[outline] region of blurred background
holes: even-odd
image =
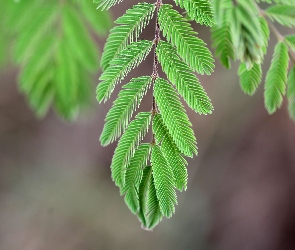
[[[263,84],[253,97],[246,96],[240,89],[237,74],[237,64],[233,64],[231,70],[223,69],[217,59],[215,72],[210,76],[199,76],[201,82],[211,98],[215,109],[213,115],[201,116],[187,109],[198,141],[199,155],[193,159],[188,159],[189,182],[187,191],[179,194],[175,214],[170,220],[165,219],[151,232],[141,229],[138,220],[128,209],[111,179],[110,164],[115,146],[114,144],[104,148],[100,146],[99,137],[102,130],[105,116],[118,92],[119,87],[107,103],[99,105],[95,99],[95,90],[100,72],[93,76],[91,103],[88,108],[82,111],[75,122],[69,123],[58,117],[52,110],[42,119],[38,119],[30,108],[26,98],[18,89],[17,84],[19,70],[8,58],[6,63],[1,66],[0,75],[0,250],[50,250],[138,249],[145,250],[149,249],[250,250],[290,250],[295,248],[295,124],[289,119],[285,105],[273,115],[268,115],[264,107],[263,98]],[[124,83],[134,76],[150,75],[152,70],[152,57],[149,57],[125,79]],[[111,9],[114,20],[138,1],[127,0]],[[198,25],[194,25],[200,36],[211,47],[209,29]],[[277,40],[272,36],[264,66],[264,74],[269,66],[274,44]],[[140,110],[151,110],[151,92],[144,98]],[[146,39],[153,39],[153,21],[142,36]],[[100,38],[97,43],[101,49],[106,40]]]

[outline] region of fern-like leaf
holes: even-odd
[[[294,53],[295,51],[295,35],[287,35],[286,37],[285,35],[285,40],[287,44],[291,49]]]
[[[290,71],[288,77],[288,86],[287,90],[288,104],[288,109],[290,117],[295,121],[295,66],[293,66]]]
[[[119,141],[118,145],[116,149],[113,157],[111,166],[112,172],[112,177],[117,186],[122,187],[125,185],[126,169],[130,162],[130,158],[134,155],[135,151],[143,137],[144,137],[148,130],[151,119],[151,112],[140,112],[135,118],[129,125],[127,129]]]
[[[157,144],[161,143],[161,148],[166,159],[169,165],[172,170],[175,177],[175,186],[179,191],[186,190],[187,184],[187,180],[188,176],[186,167],[187,163],[183,157],[181,156],[180,151],[177,147],[172,138],[167,128],[164,124],[162,118],[160,114],[156,114],[153,119],[153,131],[155,135]]]
[[[138,217],[142,224],[143,229],[148,227],[146,218],[146,214],[148,199],[148,194],[150,189],[150,185],[152,176],[152,168],[151,166],[147,166],[143,169],[143,173],[140,185],[139,186],[139,194],[138,192],[139,200],[139,206]]]
[[[213,108],[211,101],[207,95],[205,91],[201,85],[198,79],[193,73],[193,72],[184,62],[180,60],[175,50],[168,42],[160,41],[157,47],[156,53],[164,71],[167,75],[169,80],[175,85],[178,91],[184,99],[193,110],[201,114],[207,114],[212,112]]]
[[[240,85],[242,89],[245,93],[249,95],[253,95],[256,91],[261,81],[262,77],[262,72],[261,65],[259,64],[254,63],[252,68],[248,70],[246,65],[245,63],[241,63],[238,72],[239,77],[240,75]]]
[[[159,204],[162,214],[167,217],[171,217],[175,210],[174,204],[177,204],[176,191],[175,193],[174,187],[175,181],[172,169],[165,158],[162,152],[160,147],[158,145],[154,145],[152,149],[151,159],[152,165],[153,175],[157,197],[159,201]]]
[[[191,124],[188,118],[184,108],[181,103],[179,99],[178,95],[174,88],[165,80],[158,77],[155,82],[154,90],[154,94],[157,104],[162,116],[163,120],[169,131],[175,143],[182,153],[186,155],[191,157],[195,154],[197,154],[196,138],[195,138],[193,130],[191,128]]]
[[[212,47],[216,49],[215,51],[215,55],[220,58],[219,59],[223,66],[229,69],[231,66],[231,59],[234,60],[235,58],[234,48],[233,46],[230,28],[227,21],[227,15],[223,13],[222,20],[220,24],[221,25],[214,25],[211,30],[212,38],[213,44],[212,42]]]
[[[133,42],[118,54],[118,57],[114,58],[110,63],[111,66],[107,68],[101,76],[99,80],[103,81],[98,85],[97,90],[97,99],[99,102],[106,101],[110,96],[116,84],[123,80],[126,75],[134,68],[140,64],[145,58],[152,48],[153,41],[142,40],[137,42]]]
[[[160,9],[159,14],[159,19],[160,29],[162,30],[163,34],[172,45],[177,47],[177,52],[188,65],[194,70],[201,74],[205,73],[209,75],[213,71],[214,65],[214,60],[212,56],[205,43],[200,39],[196,37],[197,33],[193,31],[190,25],[176,10],[172,9],[172,6],[167,4],[163,4]]]
[[[274,5],[265,10],[265,12],[270,19],[276,21],[282,25],[290,27],[295,27],[295,3],[294,1],[293,5]]]
[[[152,144],[146,143],[142,143],[135,152],[134,156],[131,158],[130,163],[127,168],[125,185],[121,188],[121,194],[125,194],[125,201],[128,206],[133,213],[136,214],[139,212],[139,198],[138,194],[139,190],[139,185],[140,185],[143,173],[143,168],[146,167],[148,158],[150,153],[151,145]]]
[[[140,3],[136,5],[131,9],[127,10],[126,14],[118,18],[115,23],[120,25],[114,27],[110,32],[110,34],[105,45],[101,60],[101,65],[104,71],[109,65],[110,61],[114,58],[120,53],[122,49],[126,48],[127,44],[136,41],[142,31],[148,24],[153,15],[154,10],[156,6],[154,4],[144,3]]]
[[[181,8],[185,9],[188,14],[190,18],[201,24],[203,24],[211,27],[214,23],[214,19],[212,5],[210,1],[208,0],[174,0],[176,4],[180,6]]]
[[[110,8],[116,4],[120,3],[124,0],[93,0],[97,3],[99,3],[98,9],[99,8],[101,8],[101,10],[109,9]]]
[[[147,224],[146,228],[150,230],[152,229],[162,220],[163,216],[161,210],[161,204],[159,199],[158,198],[157,190],[156,189],[155,184],[155,180],[153,175],[152,174],[150,182],[148,195],[147,200],[146,219]],[[166,203],[165,205],[164,204],[165,208],[167,207]],[[172,190],[168,190],[171,191],[172,194]]]
[[[264,54],[266,54],[269,40],[270,35],[270,31],[268,25],[268,24],[265,18],[261,17],[259,18],[260,22],[261,31],[263,35],[263,44],[264,44],[262,48]]]
[[[143,97],[150,86],[151,81],[151,77],[147,76],[142,77],[134,78],[129,83],[124,86],[122,91],[120,92],[118,98],[114,102],[112,107],[109,111],[106,117],[103,131],[100,137],[101,145],[105,146],[111,143],[119,137],[125,130],[130,120],[135,109],[138,108]]]
[[[264,95],[266,110],[271,114],[275,112],[281,106],[283,99],[283,95],[285,95],[285,89],[287,80],[288,60],[289,62],[288,50],[287,46],[282,42],[278,42],[275,48],[274,54],[272,59],[270,68],[267,73],[266,78]]]

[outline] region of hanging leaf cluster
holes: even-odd
[[[197,154],[196,139],[190,122],[180,98],[184,100],[192,110],[200,114],[211,114],[213,107],[210,100],[195,74],[210,74],[214,69],[213,58],[205,43],[199,38],[185,17],[177,11],[170,5],[159,0],[155,3],[138,3],[115,21],[117,25],[112,29],[108,38],[102,55],[101,64],[103,70],[97,89],[97,98],[100,103],[108,100],[116,86],[121,83],[128,73],[140,64],[153,49],[155,61],[151,65],[152,75],[133,78],[130,82],[124,85],[113,105],[106,116],[105,123],[100,139],[102,145],[105,146],[119,139],[111,164],[112,178],[115,183],[120,189],[121,195],[125,195],[125,202],[132,212],[137,215],[144,228],[151,229],[157,225],[164,217],[171,217],[174,212],[177,203],[176,190],[182,191],[187,189],[187,173],[185,156],[192,157]],[[175,4],[183,8],[192,19],[201,24],[212,26],[214,22],[212,6],[210,0],[175,0]],[[153,92],[152,111],[140,112],[132,119],[143,97],[151,87]],[[146,27],[155,15],[155,37],[153,41],[139,39],[140,34]],[[99,2],[99,8],[106,9],[122,1],[118,0],[103,0]],[[160,64],[167,78],[158,75],[158,64]],[[150,126],[152,127],[152,139],[145,138]]]
[[[274,113],[282,105],[283,99],[287,92],[289,115],[295,121],[295,89],[294,85],[295,79],[294,71],[295,63],[295,34],[282,36],[274,24],[275,23],[288,27],[295,27],[295,0],[238,0],[234,1],[230,0],[212,0],[216,23],[212,28],[212,34],[213,46],[216,50],[215,52],[223,66],[230,68],[232,59],[241,61],[238,73],[242,90],[247,94],[252,95],[255,93],[262,79],[262,70],[261,66],[267,50],[270,33],[272,31],[278,40],[274,50],[271,65],[266,74],[264,89],[264,93],[265,107],[270,114]],[[264,2],[268,4],[264,10],[259,7],[260,2]],[[290,61],[292,65],[290,70],[288,70]]]
[[[11,49],[13,54],[14,62],[20,67],[19,80],[19,86],[21,91],[26,94],[30,105],[35,110],[37,115],[43,117],[47,112],[48,109],[52,104],[59,115],[67,119],[72,119],[80,108],[84,106],[89,101],[91,93],[91,84],[90,73],[97,71],[99,64],[99,52],[94,40],[95,36],[101,36],[106,35],[110,27],[110,17],[108,12],[96,11],[95,4],[91,1],[83,1],[75,0],[63,1],[53,0],[49,1],[41,0],[26,0],[14,1],[0,0],[2,12],[0,26],[9,27],[9,35],[14,42]]]

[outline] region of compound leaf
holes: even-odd
[[[266,75],[265,87],[264,96],[265,104],[267,111],[271,114],[275,112],[281,106],[283,99],[283,95],[285,95],[285,89],[287,80],[288,60],[289,62],[288,50],[287,46],[282,42],[278,42],[275,49],[271,63],[270,69],[268,71]]]

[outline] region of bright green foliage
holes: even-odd
[[[127,44],[137,40],[140,34],[149,22],[152,17],[155,8],[154,4],[143,3],[139,3],[131,9],[127,10],[126,14],[118,18],[115,22],[119,26],[115,26],[111,31],[107,41],[105,45],[104,51],[101,60],[101,65],[104,71],[108,67],[111,60],[116,57],[121,50],[126,48]]]
[[[100,77],[100,82],[97,88],[97,98],[99,102],[106,101],[110,96],[117,84],[121,82],[128,73],[142,62],[149,53],[153,46],[154,52],[154,59],[151,65],[151,76],[141,76],[133,79],[124,86],[106,117],[104,126],[100,139],[102,146],[110,144],[122,135],[114,154],[111,165],[112,177],[125,199],[127,205],[133,213],[137,215],[144,229],[152,229],[165,217],[171,217],[177,204],[176,189],[180,191],[186,190],[188,176],[186,167],[187,163],[183,156],[191,157],[197,153],[196,139],[187,115],[178,95],[179,93],[190,107],[195,111],[201,114],[212,113],[213,107],[210,100],[194,72],[210,74],[213,70],[213,57],[203,41],[196,37],[197,33],[193,31],[188,21],[170,6],[157,2],[156,4],[140,3],[134,6],[116,21],[117,26],[112,29],[105,46],[101,64],[104,71]],[[214,21],[212,6],[209,0],[194,1],[185,1],[177,0],[176,3],[185,9],[189,16],[201,24],[212,25]],[[133,115],[150,86],[153,90],[152,111],[140,113],[132,120]],[[141,33],[156,12],[155,39],[151,41],[139,39]],[[146,134],[152,120],[152,133],[150,143],[142,143],[142,139]],[[115,0],[102,0],[99,5],[103,8],[107,8],[121,1]],[[159,63],[166,74],[170,82],[159,77]],[[162,41],[162,35],[166,37],[167,41]]]
[[[203,88],[200,84],[198,79],[188,65],[181,61],[176,53],[175,49],[168,43],[161,40],[157,48],[157,53],[160,64],[161,63],[162,67],[168,78],[176,87],[178,91],[191,108],[200,114],[204,114],[211,113],[213,109],[211,102]]]
[[[121,138],[116,149],[113,157],[111,166],[112,172],[112,177],[115,182],[117,186],[122,187],[125,185],[126,169],[130,162],[130,158],[134,155],[135,151],[148,130],[151,119],[151,112],[140,112],[135,118],[129,125],[126,131]]]
[[[139,65],[145,58],[150,51],[153,45],[152,41],[142,40],[140,41],[131,43],[114,58],[112,60],[109,67],[106,69],[99,79],[99,80],[103,81],[97,86],[97,100],[100,102],[105,101],[109,98],[117,83],[121,82],[125,77],[131,70]]]
[[[146,92],[150,86],[151,82],[151,77],[147,76],[135,78],[123,87],[123,90],[119,94],[118,99],[115,100],[113,105],[107,115],[105,120],[106,122],[102,133],[100,139],[102,145],[105,146],[111,143],[119,137],[125,130],[130,120],[135,109],[139,106],[142,99]]]
[[[263,37],[263,44],[264,42],[262,49],[264,54],[266,54],[269,40],[270,34],[270,32],[266,19],[262,17],[259,18],[260,24],[260,26]]]
[[[196,37],[197,33],[193,31],[190,25],[176,10],[172,9],[172,5],[163,4],[159,12],[159,20],[160,28],[163,34],[172,45],[176,47],[178,53],[184,61],[186,63],[194,70],[201,74],[205,73],[209,75],[213,71],[214,65],[214,60],[212,56],[205,43],[200,39]]]
[[[181,155],[180,151],[174,142],[167,128],[164,123],[160,114],[155,114],[153,121],[153,131],[155,135],[157,144],[161,144],[161,148],[166,159],[169,165],[173,172],[174,176],[178,176],[175,180],[175,185],[177,189],[181,191],[186,190],[187,186],[187,171],[186,167],[187,163]]]
[[[165,79],[157,78],[155,83],[154,90],[154,94],[157,104],[162,116],[164,123],[168,129],[174,142],[183,154],[190,157],[193,157],[193,154],[197,154],[196,138],[195,138],[193,130],[191,128],[191,124],[185,111],[183,106],[180,101],[177,93],[173,87]]]
[[[271,114],[275,112],[279,107],[280,109],[283,99],[283,95],[285,95],[285,91],[287,80],[288,60],[289,62],[288,50],[287,46],[283,42],[279,42],[275,47],[275,49],[270,68],[267,73],[266,78],[264,97],[265,99],[265,104],[267,111]]]
[[[148,203],[146,215],[146,228],[151,229],[153,228],[162,220],[163,214],[161,211],[160,202],[157,194],[157,190],[155,185],[155,181],[153,176],[152,174],[150,184],[149,191],[147,199]],[[163,204],[162,202],[162,206],[164,206],[167,204]],[[172,190],[168,190],[171,191],[172,193]]]
[[[295,27],[295,3],[294,1],[293,5],[274,5],[268,8],[265,12],[268,16],[271,19],[276,21],[282,25],[290,27]]]
[[[222,23],[219,25],[214,25],[211,30],[213,43],[212,47],[216,49],[215,51],[215,55],[220,58],[219,59],[223,66],[229,69],[231,65],[230,59],[234,60],[235,58],[234,49],[232,41],[232,38],[229,25],[226,18],[226,15],[223,15],[222,19]]]
[[[191,1],[185,0],[174,0],[176,4],[180,6],[181,8],[185,9],[188,14],[190,18],[201,24],[207,25],[208,26],[212,26],[214,23],[214,18],[213,14],[212,5],[210,1],[208,0],[189,0]]]
[[[174,206],[177,202],[176,193],[174,188],[175,178],[172,170],[165,157],[164,156],[162,151],[158,145],[154,145],[152,149],[151,162],[153,167],[152,169],[156,192],[159,203],[160,209],[163,215],[167,217],[171,217],[175,210]]]
[[[295,67],[293,64],[293,66],[289,73],[288,80],[288,87],[287,91],[288,103],[288,108],[290,117],[295,121]]]
[[[295,51],[295,35],[287,35],[286,37],[285,35],[285,40],[287,44],[291,49],[294,53]]]
[[[139,213],[140,206],[138,192],[139,194],[139,186],[142,179],[143,171],[144,167],[146,167],[148,158],[150,153],[151,145],[148,143],[142,143],[135,152],[134,156],[131,158],[130,163],[127,168],[125,185],[121,188],[121,194],[125,194],[125,201],[128,206],[132,212],[136,214],[138,211]]]
[[[282,105],[283,98],[287,82],[287,76],[289,60],[289,55],[293,63],[295,62],[295,34],[283,36],[271,22],[276,21],[285,26],[290,27],[294,27],[295,21],[295,0],[238,0],[234,1],[228,0],[212,0],[214,13],[217,19],[216,24],[212,29],[212,33],[213,47],[216,47],[216,55],[220,57],[221,62],[226,68],[230,68],[230,59],[235,58],[241,61],[240,67],[238,73],[240,77],[240,84],[242,89],[246,94],[253,95],[259,85],[262,78],[262,69],[261,65],[267,50],[271,30],[277,38],[279,43],[276,46],[271,66],[266,75],[265,90],[264,95],[266,108],[270,114],[274,112]],[[266,10],[262,10],[257,3],[264,2],[270,4]],[[289,105],[290,116],[292,117],[292,110]],[[228,34],[228,27],[231,32]],[[288,103],[292,103],[292,99]],[[233,51],[231,49],[233,44]]]
[[[9,27],[10,35],[14,41],[12,48],[13,53],[16,64],[20,67],[19,84],[21,91],[27,95],[30,104],[39,116],[44,116],[52,104],[59,115],[67,119],[72,119],[76,115],[78,110],[86,104],[90,98],[90,89],[91,85],[90,74],[98,69],[99,63],[99,53],[91,33],[101,36],[110,28],[110,16],[105,12],[100,12],[95,10],[95,5],[89,1],[79,1],[75,0],[65,1],[51,0],[53,1],[37,0],[31,0],[29,1],[5,1],[1,6],[3,14],[2,16],[5,26]],[[104,26],[100,25],[104,22]]]
[[[143,173],[142,181],[140,185],[139,190],[140,209],[138,215],[138,216],[142,223],[142,227],[149,230],[153,228],[161,221],[163,216],[160,209],[159,202],[157,195],[156,190],[152,173],[152,166],[148,166],[144,168]]]
[[[246,63],[248,69],[250,69],[254,62],[259,64],[262,62],[264,41],[259,20],[256,12],[252,12],[251,9],[241,4],[237,4],[231,11],[230,26],[232,39],[236,54],[236,58]]]
[[[252,68],[249,70],[247,70],[247,67],[245,63],[241,63],[239,69],[238,73],[240,77],[240,85],[242,89],[246,94],[253,95],[256,91],[261,81],[262,76],[262,72],[261,65],[259,64],[254,63]]]

